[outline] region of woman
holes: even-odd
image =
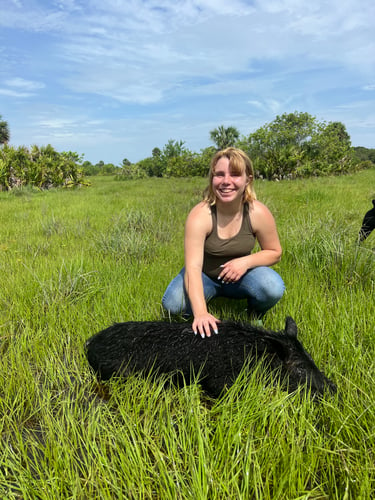
[[[279,301],[284,292],[284,283],[280,276],[273,270],[268,267],[280,261],[282,251],[274,219],[268,208],[257,200],[253,187],[253,168],[250,158],[242,151],[235,148],[228,148],[216,153],[212,160],[209,175],[209,184],[205,191],[203,201],[194,207],[187,217],[185,229],[185,266],[169,285],[162,300],[164,308],[171,314],[193,314],[194,318],[192,326],[194,333],[199,333],[202,337],[211,335],[211,330],[217,333],[220,320],[208,312],[207,304],[212,298],[220,296],[242,299],[247,298],[249,313],[258,318]],[[261,251],[251,254],[257,239]]]

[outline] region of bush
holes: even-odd
[[[71,187],[85,184],[82,169],[78,162],[80,157],[75,153],[69,152],[58,153],[50,144],[44,147],[32,146],[30,150],[23,146],[17,148],[5,145],[0,151],[0,190],[10,190],[16,187],[21,187],[27,185],[35,186],[41,189],[46,189],[59,186],[66,187]]]

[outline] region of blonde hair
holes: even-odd
[[[216,165],[221,158],[227,158],[229,161],[229,167],[231,172],[242,175],[245,172],[249,182],[246,186],[243,196],[243,202],[251,202],[256,199],[256,195],[253,184],[254,178],[254,172],[252,163],[249,157],[240,149],[229,147],[219,151],[212,157],[209,173],[208,175],[209,183],[203,194],[203,200],[208,202],[210,205],[214,205],[216,201],[215,194],[213,190],[212,183]]]

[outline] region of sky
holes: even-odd
[[[186,148],[195,152],[212,145],[209,132],[220,125],[236,127],[241,135],[247,136],[284,113],[307,112],[321,122],[341,121],[345,126],[354,145],[375,148],[375,0],[43,0],[0,0],[0,115],[8,123],[12,147],[50,144],[58,151],[74,151],[93,164],[100,161],[120,165],[125,158],[133,163],[150,156],[155,147],[162,149],[169,140],[184,141]]]

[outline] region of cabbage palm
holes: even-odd
[[[226,128],[222,125],[218,126],[220,127],[214,129],[210,132],[210,136],[211,140],[215,143],[218,149],[224,149],[228,147],[233,147],[239,138],[239,131],[235,127],[231,126]]]

